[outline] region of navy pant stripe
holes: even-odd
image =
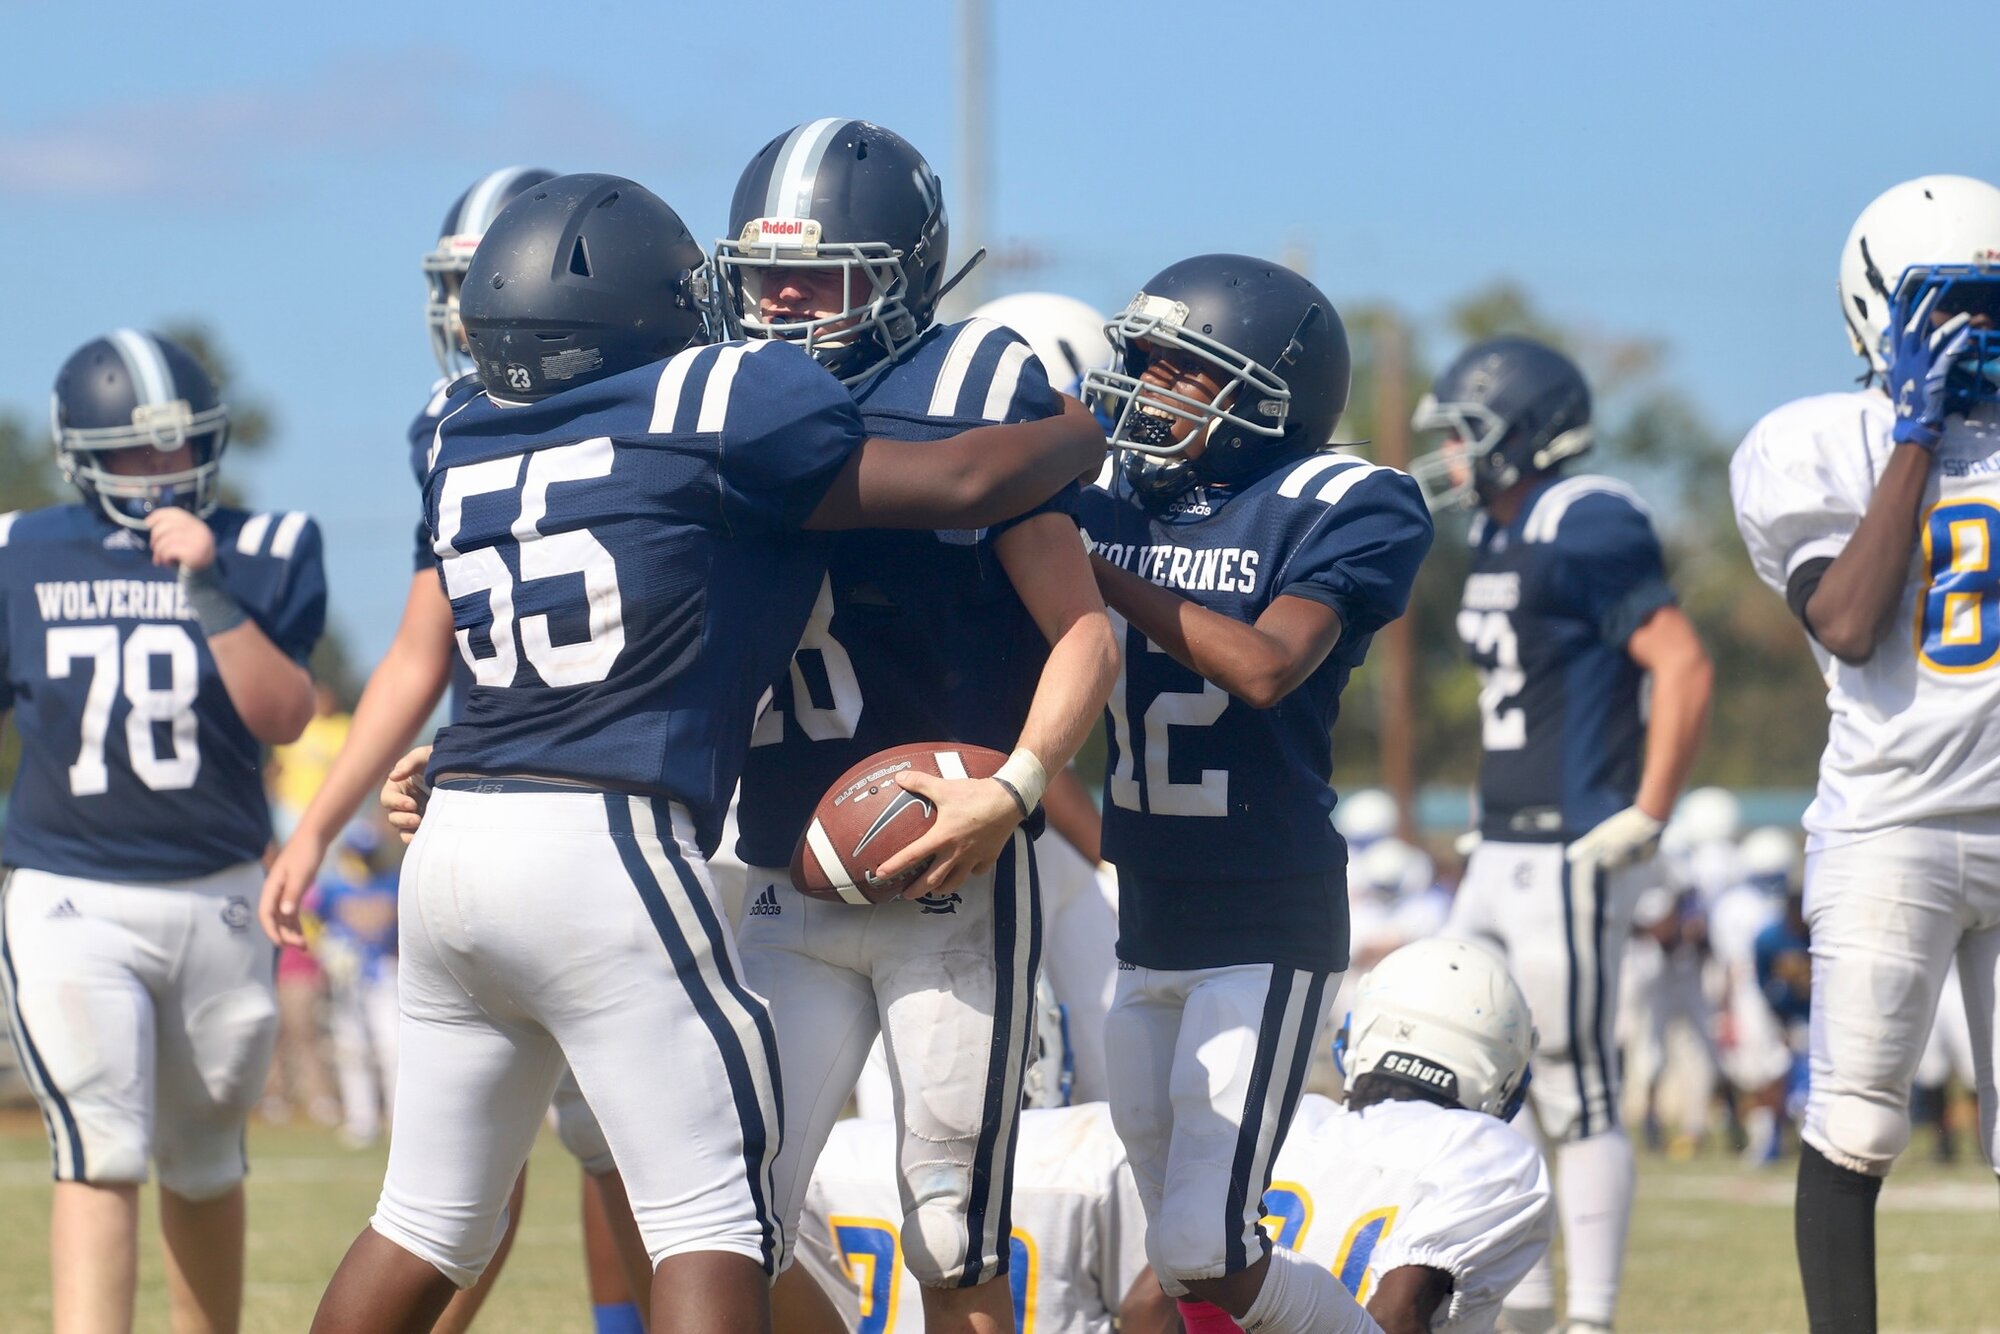
[[[1560,863],[1560,882],[1567,967],[1567,1019],[1570,1038],[1571,1067],[1576,1081],[1580,1117],[1578,1131],[1579,1137],[1588,1137],[1591,1132],[1591,1109],[1584,1067],[1587,1048],[1580,1023],[1578,940],[1571,867],[1566,857]]]
[[[1007,1160],[997,1181],[993,1167],[1003,1125],[1011,1125],[1018,1114],[1025,1074],[1027,1034],[1017,1022],[1016,1008],[1025,1000],[1031,1008],[1034,971],[1039,965],[1039,914],[1032,869],[1026,896],[1021,892],[1019,863],[1026,839],[1017,833],[996,858],[993,900],[993,936],[995,967],[995,995],[981,1127],[971,1167],[966,1223],[967,1247],[958,1286],[970,1288],[982,1280],[984,1242],[989,1212],[997,1215],[998,1261],[1000,1273],[1007,1270],[1010,1251],[1010,1202],[1007,1196],[1015,1135],[1007,1135]],[[1015,985],[1016,964],[1025,927],[1028,938],[1030,995],[1019,997]],[[1022,922],[1024,909],[1030,921]]]
[[[28,1029],[19,1001],[19,984],[11,951],[11,938],[5,923],[7,905],[4,880],[0,880],[0,965],[5,969],[11,1017],[20,1045],[49,1101],[54,1103],[70,1148],[72,1170],[68,1180],[87,1181],[83,1142],[72,1110],[51,1076]],[[44,1106],[43,1116],[50,1133],[53,1176],[63,1181],[60,1159],[60,1145],[54,1124]]]
[[[1243,1220],[1278,1047],[1295,977],[1294,969],[1272,966],[1271,981],[1259,1027],[1251,1077],[1245,1099],[1222,1222],[1226,1239],[1225,1272],[1236,1273],[1248,1267],[1249,1261],[1243,1239]]]
[[[1606,957],[1609,950],[1618,947],[1606,937],[1606,902],[1609,889],[1605,875],[1600,869],[1593,867],[1590,875],[1593,909],[1592,932],[1592,1019],[1591,1042],[1598,1069],[1598,1087],[1603,1099],[1602,1125],[1608,1129],[1614,1124],[1617,1099],[1614,1072],[1615,1055],[1607,1043],[1605,1012],[1607,990]]]
[[[770,1075],[779,1130],[776,1138],[781,1138],[784,1121],[782,1080],[775,1030],[766,1004],[746,987],[733,971],[727,937],[705,893],[701,892],[699,880],[682,856],[677,838],[664,836],[661,841],[666,856],[688,890],[690,902],[708,940],[720,982],[747,1012],[757,1030]],[[759,1202],[759,1214],[765,1217],[767,1234],[777,1225],[762,1202],[775,1194],[773,1174],[778,1144],[766,1143],[761,1174],[765,1193]],[[652,803],[657,828],[667,831],[675,830],[670,803],[655,799]]]
[[[692,951],[639,846],[625,795],[607,793],[604,798],[611,837],[628,875],[636,887],[680,981],[715,1042],[729,1081],[744,1139],[746,1181],[763,1233],[764,1260],[767,1270],[774,1270],[777,1259],[777,1236],[763,1180],[768,1131],[747,1059],[736,1033],[710,993]]]

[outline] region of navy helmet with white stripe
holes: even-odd
[[[461,283],[482,237],[502,208],[527,187],[552,179],[556,173],[537,167],[511,166],[484,174],[460,195],[443,219],[435,247],[423,257],[422,268],[427,284],[426,323],[434,355],[445,379],[455,379],[470,371],[458,309]]]
[[[828,118],[802,124],[768,142],[753,158],[740,177],[729,214],[729,233],[715,245],[722,309],[733,335],[795,341],[846,382],[853,383],[900,354],[932,324],[938,300],[972,265],[945,282],[949,229],[940,182],[923,155],[902,137],[869,121]],[[791,270],[839,270],[844,293],[840,309],[807,318],[768,318],[759,301]]]
[[[140,529],[154,509],[180,507],[206,517],[217,505],[220,460],[228,439],[228,417],[213,381],[193,356],[175,343],[148,332],[119,328],[82,346],[66,360],[57,377],[52,400],[52,427],[62,474],[117,524]],[[185,445],[189,455],[162,468],[127,472],[107,466],[110,455],[145,449],[148,462],[176,454]]]
[[[1118,357],[1110,368],[1089,370],[1084,379],[1085,397],[1114,423],[1109,443],[1124,452],[1123,470],[1138,494],[1166,503],[1198,481],[1229,486],[1252,480],[1282,462],[1322,449],[1329,443],[1349,396],[1351,365],[1345,327],[1329,299],[1310,281],[1280,264],[1242,255],[1210,254],[1179,261],[1155,276],[1105,328]],[[1156,359],[1215,380],[1220,391],[1209,401],[1142,379]]]
[[[1441,373],[1414,413],[1414,429],[1448,433],[1441,447],[1415,460],[1411,468],[1433,510],[1485,504],[1523,479],[1557,472],[1570,460],[1588,451],[1593,443],[1590,390],[1581,372],[1569,358],[1544,344],[1522,336],[1508,335],[1487,339],[1467,349]]]
[[[477,373],[488,392],[503,400],[530,401],[627,371],[710,341],[705,254],[674,209],[647,189],[623,177],[588,172],[557,177],[525,190],[494,219],[472,260],[460,299],[460,315]]]

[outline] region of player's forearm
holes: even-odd
[[[1102,710],[1123,663],[1107,614],[1097,611],[1074,617],[1053,642],[1017,745],[1034,753],[1046,774],[1057,775],[1066,768]]]
[[[254,623],[246,620],[233,628],[208,636],[208,646],[232,705],[252,736],[264,744],[286,744],[296,740],[312,717],[314,705],[312,679],[308,671],[281,652]]]
[[[1286,645],[1257,627],[1208,610],[1170,590],[1155,585],[1095,555],[1091,561],[1106,602],[1176,661],[1256,708],[1268,708],[1284,698],[1302,678]]]
[[[1695,763],[1708,724],[1713,684],[1713,666],[1698,642],[1690,634],[1687,646],[1678,647],[1673,656],[1652,665],[1652,688],[1644,767],[1635,803],[1648,814],[1662,820],[1668,819]]]
[[[1850,663],[1866,662],[1889,632],[1907,580],[1910,555],[1916,540],[1919,512],[1934,456],[1913,444],[1896,447],[1855,533],[1822,575],[1805,608],[1805,620],[1814,637],[1834,655]]]
[[[449,681],[450,657],[448,645],[412,641],[412,637],[399,634],[371,677],[356,708],[343,746],[298,822],[297,832],[328,843],[354,816],[360,805],[380,787],[395,760],[409,748],[418,730],[435,709]]]

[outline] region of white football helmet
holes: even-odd
[[[1106,317],[1079,299],[1055,293],[1029,291],[991,300],[972,312],[974,318],[987,318],[1015,330],[1025,339],[1042,364],[1050,384],[1060,392],[1077,395],[1085,371],[1110,365],[1114,348],[1105,333]]]
[[[1742,842],[1739,855],[1739,865],[1745,879],[1754,883],[1782,882],[1787,887],[1798,883],[1802,870],[1802,857],[1797,840],[1790,830],[1775,826],[1764,826],[1751,831]]]
[[[1395,799],[1384,790],[1371,788],[1356,791],[1341,798],[1336,806],[1333,818],[1335,828],[1348,843],[1351,855],[1360,852],[1377,840],[1396,834],[1400,821],[1400,815]]]
[[[1734,794],[1720,787],[1708,786],[1689,791],[1680,800],[1669,823],[1676,833],[1675,846],[1691,849],[1707,844],[1734,841],[1742,830],[1740,803]]]
[[[1428,854],[1390,835],[1369,843],[1350,863],[1350,889],[1364,889],[1384,898],[1394,898],[1420,893],[1430,888],[1434,880],[1435,866]]]
[[[1870,203],[1855,221],[1842,252],[1837,287],[1840,305],[1855,351],[1869,362],[1871,376],[1887,374],[1886,342],[1891,305],[1911,271],[1946,265],[2000,266],[2000,188],[1964,175],[1923,176],[1892,187]]]
[[[1349,1090],[1372,1072],[1439,1092],[1461,1107],[1509,1119],[1518,1109],[1528,1084],[1528,1067],[1539,1040],[1524,996],[1499,955],[1486,946],[1463,939],[1432,938],[1408,944],[1390,953],[1357,982],[1354,1003],[1337,1047]]]
[[[1030,1108],[1051,1108],[1071,1105],[1074,1078],[1074,1056],[1069,1042],[1067,1010],[1058,1001],[1044,973],[1038,977],[1035,992],[1035,1026],[1029,1066],[1024,1076],[1023,1106]]]

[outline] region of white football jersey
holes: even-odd
[[[2000,559],[2000,414],[1983,407],[1971,418],[1948,418],[1922,506],[1920,532],[1894,628],[1866,663],[1844,664],[1813,640],[1812,648],[1827,683],[1831,720],[1817,794],[1803,821],[1816,848],[1880,830],[2000,806]],[[1856,529],[1892,452],[1893,408],[1884,394],[1870,390],[1805,398],[1777,409],[1754,426],[1731,460],[1731,488],[1738,523],[1758,575],[1782,596],[1793,573],[1807,561],[1837,556]]]
[[[1265,1197],[1265,1227],[1275,1241],[1332,1270],[1365,1306],[1380,1275],[1404,1266],[1434,1267],[1452,1276],[1453,1291],[1432,1322],[1432,1331],[1460,1334],[1492,1330],[1503,1299],[1551,1245],[1553,1219],[1550,1181],[1540,1153],[1529,1141],[1493,1116],[1421,1102],[1382,1102],[1357,1113],[1316,1094],[1305,1096],[1276,1162],[1273,1182]]]
[[[1124,1295],[1145,1265],[1143,1213],[1122,1145],[1113,1130],[1106,1103],[1026,1111],[1021,1114],[1014,1176],[1010,1276],[1019,1334],[1109,1334]],[[897,1131],[891,1122],[852,1119],[836,1123],[810,1183],[796,1253],[858,1334],[918,1334],[924,1327],[920,1288],[902,1263],[899,1236],[900,1207],[895,1166]]]

